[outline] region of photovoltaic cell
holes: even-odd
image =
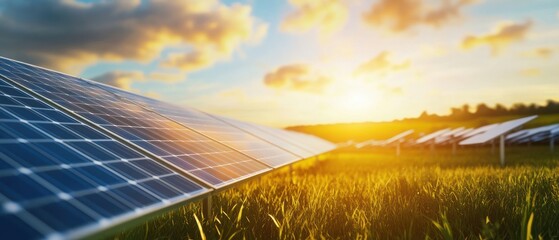
[[[121,90],[113,87],[99,84],[91,82],[94,85],[100,87],[117,95],[135,103],[139,103],[149,109],[182,124],[231,147],[249,156],[274,167],[282,166],[296,161],[302,158],[290,153],[270,143],[249,134],[241,130],[197,110],[181,107]]]
[[[209,191],[174,171],[88,126],[15,87],[0,77],[0,232],[3,239],[30,239],[56,237],[63,238],[79,237],[110,226],[116,223],[133,217],[137,217],[175,203],[181,202]],[[2,67],[0,75],[7,75],[6,68]],[[3,67],[7,60],[1,60]]]
[[[138,146],[175,166],[217,188],[255,175],[271,169],[265,165],[253,159],[164,117],[133,103],[124,101],[113,94],[103,89],[94,87],[89,83],[83,80],[63,74],[6,59],[0,59],[0,73],[12,80],[47,98],[103,128]],[[91,154],[100,154],[97,156],[105,156],[105,152],[101,149],[88,147],[87,151]]]
[[[316,155],[318,155],[332,150],[336,148],[336,145],[319,138],[315,136],[298,132],[286,130],[279,130],[285,132],[286,138],[307,147]]]
[[[287,136],[284,130],[270,128],[263,126],[228,118],[220,116],[212,115],[215,118],[219,119],[232,125],[242,130],[266,141],[273,143],[281,148],[304,158],[311,157],[315,155],[312,150],[309,149],[301,144],[297,144],[285,138],[289,136]]]

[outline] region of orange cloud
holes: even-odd
[[[173,54],[165,60],[162,64],[162,66],[169,67],[173,67],[178,68],[185,71],[189,71],[201,69],[209,66],[213,64],[215,60],[215,57],[211,55],[208,51],[194,51],[189,53],[183,54]]]
[[[463,40],[462,44],[462,48],[466,49],[470,49],[482,45],[489,45],[492,50],[492,54],[495,55],[499,53],[503,49],[512,43],[523,40],[528,32],[532,25],[532,21],[527,21],[523,23],[508,23],[499,25],[492,33],[484,35],[478,36],[468,36]]]
[[[375,27],[381,27],[393,32],[401,32],[406,31],[418,25],[428,25],[436,27],[440,27],[459,17],[461,9],[465,6],[477,2],[474,0],[460,0],[456,1],[446,0],[439,6],[433,6],[426,4],[426,1],[420,0],[381,0],[372,5],[369,11],[363,14],[363,20],[368,24]]]
[[[292,64],[290,65],[283,66],[265,75],[264,80],[265,85],[271,88],[306,92],[313,93],[322,93],[332,81],[332,79],[321,74],[314,70],[310,66],[303,64]]]
[[[520,71],[520,74],[525,77],[536,77],[541,75],[541,70],[537,68],[527,68],[529,69],[524,69]]]
[[[390,59],[390,53],[386,51],[383,51],[375,57],[367,62],[359,66],[354,72],[354,76],[359,76],[374,73],[379,73],[380,75],[384,75],[391,71],[393,72],[398,71],[404,70],[409,68],[411,64],[409,60],[399,63],[393,63]]]
[[[537,48],[531,51],[525,53],[524,55],[530,57],[549,58],[553,55],[554,51],[553,49],[549,48],[545,48],[541,47],[543,48]]]
[[[147,74],[145,78],[150,81],[154,81],[159,82],[168,83],[170,84],[179,82],[186,79],[185,74],[182,72],[152,72],[148,74]]]
[[[340,28],[346,23],[348,14],[348,8],[342,0],[289,0],[289,3],[297,9],[288,15],[283,21],[281,26],[282,30],[290,32],[298,32],[307,31],[316,26],[320,32],[326,33],[330,33]]]
[[[212,55],[219,58],[227,57],[244,43],[250,43],[266,34],[267,25],[259,22],[251,14],[251,7],[247,5],[235,4],[228,6],[215,1],[136,0],[104,1],[89,3],[81,3],[70,0],[46,0],[40,1],[23,0],[19,1],[8,1],[3,4],[0,17],[0,50],[6,56],[40,65],[62,70],[85,65],[101,60],[124,60],[149,61],[158,56],[165,47],[175,45],[190,47],[195,53],[204,48],[220,54]]]
[[[141,72],[136,72],[134,71],[130,72],[112,71],[114,72],[109,72],[96,77],[91,80],[99,82],[109,85],[126,90],[132,90],[132,83],[135,81],[144,81],[144,74]]]

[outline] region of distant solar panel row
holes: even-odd
[[[83,236],[184,201],[270,170],[333,149],[334,145],[317,138],[240,122],[232,123],[219,117],[176,106],[63,74],[0,57],[0,231],[5,238],[62,238]],[[251,131],[244,128],[267,130]]]

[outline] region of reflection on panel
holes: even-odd
[[[179,168],[216,187],[223,186],[268,170],[267,166],[255,160],[166,118],[145,109],[135,104],[123,101],[112,94],[102,89],[93,87],[85,81],[74,77],[5,59],[0,59],[0,73],[37,93],[78,114],[92,122],[106,129],[165,160]]]
[[[209,191],[175,172],[90,127],[55,109],[0,79],[0,231],[3,239],[30,239],[54,237],[58,236],[62,238],[80,236],[109,226],[126,219],[140,216],[173,203],[177,203]]]
[[[302,158],[290,153],[270,143],[266,142],[243,131],[230,125],[216,119],[202,112],[184,107],[181,107],[121,90],[108,86],[92,83],[135,103],[139,103],[153,111],[163,115],[186,126],[204,134],[241,152],[249,156],[274,167],[281,166],[292,163]]]

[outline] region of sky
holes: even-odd
[[[450,108],[468,104],[474,106],[479,103],[511,105],[520,102],[544,104],[547,99],[559,100],[559,0],[248,0],[244,1],[180,0],[0,0],[0,55],[108,84],[165,101],[243,120],[279,127],[292,125],[371,121],[384,121],[417,116],[426,109],[429,113],[447,114]]]

